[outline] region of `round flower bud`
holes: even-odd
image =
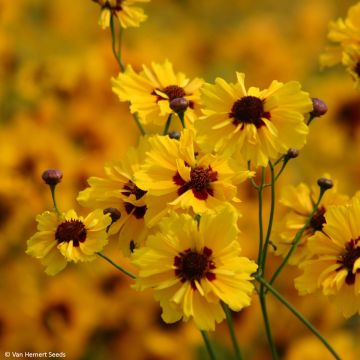
[[[171,131],[173,132],[169,132],[168,135],[171,139],[174,139],[179,140],[180,138],[180,133],[177,131]]]
[[[176,113],[181,113],[185,112],[189,105],[189,101],[185,98],[181,97],[177,98],[176,98],[170,101],[170,108]]]
[[[317,182],[320,188],[324,190],[327,190],[332,188],[333,186],[334,185],[332,180],[331,179],[323,178],[319,178]]]
[[[47,185],[54,186],[61,182],[63,175],[62,171],[57,169],[49,169],[45,171],[44,171],[42,175],[42,178]]]
[[[309,114],[313,117],[319,117],[325,114],[328,110],[328,108],[326,104],[321,100],[317,98],[312,98],[313,107],[313,111]]]
[[[121,218],[121,214],[119,210],[115,208],[107,208],[103,210],[104,215],[109,214],[111,214],[110,215],[112,222],[113,223],[120,219]]]
[[[289,159],[293,159],[298,157],[299,155],[299,150],[294,148],[290,148],[287,153],[286,156]]]

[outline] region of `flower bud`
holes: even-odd
[[[332,180],[327,178],[319,178],[317,182],[319,186],[322,190],[327,190],[332,188],[333,186],[334,185]]]
[[[293,159],[298,157],[299,155],[299,150],[294,148],[290,148],[287,153],[286,156],[287,159]]]
[[[119,210],[115,208],[107,208],[103,210],[104,215],[109,214],[111,214],[110,215],[112,222],[113,223],[120,219],[121,218],[121,214]]]
[[[317,98],[312,98],[313,107],[313,111],[311,113],[310,111],[310,116],[314,118],[315,117],[319,117],[325,114],[328,110],[328,108],[326,104],[321,100]]]
[[[168,133],[168,136],[172,139],[174,139],[179,140],[180,138],[180,133],[177,131],[172,131]]]
[[[61,182],[63,175],[62,171],[57,169],[49,169],[45,171],[44,171],[42,175],[42,178],[47,185],[54,186]]]
[[[176,113],[184,113],[188,107],[189,106],[189,102],[186,98],[180,97],[178,98],[176,98],[170,101],[170,108]]]

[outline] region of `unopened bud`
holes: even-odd
[[[313,111],[311,113],[310,111],[310,116],[314,118],[315,117],[319,117],[325,114],[328,110],[328,108],[324,101],[321,100],[317,98],[312,98],[313,107]]]
[[[168,135],[171,139],[174,139],[179,140],[180,138],[180,133],[177,131],[171,131],[173,132],[169,132]]]
[[[42,178],[47,185],[54,186],[61,182],[63,175],[62,171],[57,169],[49,169],[45,171],[44,171],[42,175]]]
[[[180,97],[178,98],[176,98],[170,101],[170,108],[176,113],[184,113],[188,107],[189,106],[189,102],[186,98]]]
[[[107,208],[103,210],[104,215],[109,214],[111,214],[110,215],[112,222],[113,223],[120,219],[121,218],[121,214],[119,210],[115,208]]]
[[[319,178],[317,182],[319,186],[322,190],[327,190],[332,188],[333,186],[334,185],[332,180],[327,178]]]
[[[298,157],[299,155],[299,150],[294,148],[290,148],[287,153],[286,156],[287,159],[293,159]]]

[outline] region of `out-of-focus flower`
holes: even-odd
[[[258,88],[252,87],[247,91],[244,84],[244,74],[237,73],[237,83],[228,83],[221,78],[217,78],[214,85],[206,84],[202,87],[203,113],[206,115],[195,123],[200,146],[207,151],[226,151],[235,154],[253,162],[255,166],[266,166],[269,160],[277,158],[280,154],[284,154],[290,148],[302,148],[305,143],[308,129],[304,121],[304,115],[312,110],[312,103],[308,94],[302,91],[299,82],[289,82],[284,84],[274,80],[268,89],[260,91]]]
[[[130,101],[131,104],[130,109],[132,113],[138,113],[142,121],[145,125],[152,124],[164,126],[168,117],[173,111],[170,107],[170,102],[177,98],[184,98],[188,100],[189,104],[188,108],[185,112],[185,122],[189,125],[195,121],[196,117],[196,110],[198,110],[200,95],[199,90],[204,81],[196,77],[191,81],[182,73],[175,73],[172,64],[167,60],[162,64],[152,63],[150,69],[143,64],[143,71],[137,74],[130,65],[125,72],[119,74],[117,78],[112,80],[113,86],[113,90],[119,97],[120,101]]]
[[[186,129],[181,134],[180,140],[172,139],[167,136],[155,136],[149,140],[150,146],[145,162],[140,171],[135,174],[136,183],[142,188],[148,190],[148,211],[144,217],[150,227],[171,209],[190,209],[199,214],[213,210],[229,202],[235,205],[239,202],[237,198],[237,189],[236,185],[246,180],[253,173],[241,168],[227,157],[219,157],[214,155],[195,152],[194,136],[190,130]]]
[[[276,248],[275,253],[279,255],[285,256],[289,251],[296,234],[305,224],[313,210],[314,204],[318,195],[318,189],[312,189],[303,182],[297,186],[287,186],[282,189],[282,193],[280,201],[289,211],[284,217],[275,230],[272,241]],[[348,196],[337,193],[336,187],[326,192],[316,212],[313,216],[308,227],[305,231],[293,254],[289,259],[289,263],[295,265],[300,263],[309,256],[309,250],[307,246],[308,238],[317,232],[323,230],[323,227],[326,222],[325,215],[330,206],[337,205],[344,205],[348,200]]]
[[[311,254],[311,258],[298,266],[305,271],[302,275],[295,279],[295,285],[301,295],[311,293],[319,289],[332,300],[346,318],[360,312],[360,277],[358,276],[360,269],[360,196],[355,196],[348,205],[334,206],[329,208],[325,215],[325,222],[322,232],[318,231],[308,241],[309,250]]]
[[[104,30],[110,26],[111,16],[114,16],[118,18],[122,28],[134,27],[138,27],[141,23],[147,19],[147,15],[145,15],[143,9],[135,6],[138,3],[146,3],[151,0],[91,0],[97,3],[101,6],[101,11],[99,20],[99,24]]]
[[[351,76],[354,81],[354,86],[358,89],[359,89],[360,83],[360,44],[357,46],[351,46],[347,47],[343,54],[342,62]]]
[[[129,256],[134,249],[142,245],[148,233],[147,229],[144,222],[144,217],[147,211],[146,196],[147,191],[139,187],[134,179],[134,172],[138,170],[145,157],[145,153],[148,148],[148,143],[146,139],[141,140],[138,148],[130,148],[125,159],[117,162],[108,163],[105,167],[106,178],[94,177],[90,177],[88,180],[90,187],[80,192],[77,199],[81,205],[92,209],[101,208],[114,208],[120,211],[120,219],[110,226],[110,234],[114,234],[119,232],[119,240],[121,249],[126,256]]]
[[[228,304],[231,309],[237,311],[250,304],[253,287],[251,274],[256,271],[258,265],[244,257],[240,257],[240,246],[237,240],[238,229],[236,225],[237,217],[236,213],[231,207],[227,207],[217,214],[206,214],[202,217],[199,225],[190,215],[172,213],[168,218],[164,218],[160,224],[160,231],[147,239],[146,246],[136,251],[133,257],[134,264],[139,267],[139,272],[136,285],[137,289],[142,290],[153,287],[155,291],[155,298],[159,301],[163,310],[162,317],[165,322],[172,323],[182,318],[186,321],[192,318],[200,329],[209,330],[214,330],[216,322],[222,321],[225,316],[220,301]]]
[[[37,216],[38,230],[28,241],[27,246],[27,254],[42,260],[42,264],[46,266],[45,272],[50,275],[54,275],[63,269],[69,261],[90,261],[95,259],[95,253],[101,251],[107,243],[107,235],[106,228],[111,224],[111,219],[109,215],[104,215],[101,210],[96,210],[92,212],[85,218],[78,216],[74,210],[70,210],[65,213],[59,214],[47,211]]]

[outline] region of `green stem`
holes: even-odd
[[[181,122],[183,128],[185,129],[186,127],[184,117],[184,113],[186,112],[182,112],[178,113],[179,118]]]
[[[308,118],[307,125],[309,126],[312,121],[317,117],[315,116],[310,115],[309,120]]]
[[[101,252],[97,252],[96,254],[104,259],[112,265],[117,269],[128,276],[133,279],[136,279],[136,276],[134,274],[127,270],[122,267],[114,262],[109,258],[102,253]]]
[[[288,159],[285,158],[282,164],[282,166],[275,178],[275,180],[276,182],[284,170],[288,162]]]
[[[134,119],[136,124],[137,124],[137,126],[139,130],[143,136],[147,133],[146,132],[141,123],[139,117],[137,113],[134,113],[133,116]]]
[[[53,203],[54,209],[59,216],[61,214],[59,210],[57,205],[55,193],[56,185],[50,185],[50,189]]]
[[[122,72],[126,71],[125,70],[125,64],[123,63],[122,56],[122,47],[123,29],[121,25],[120,25],[119,29],[118,42],[118,60],[121,71]]]
[[[321,188],[320,187],[320,192],[319,197],[313,209],[304,226],[297,232],[290,248],[287,254],[273,275],[270,281],[271,286],[272,285],[283,269],[284,267],[287,263],[290,257],[295,250],[304,232],[308,227],[313,217],[317,210],[321,200],[325,192],[325,190]]]
[[[271,204],[268,227],[261,258],[259,265],[263,272],[264,273],[268,248],[269,243],[272,229],[273,222],[275,209],[275,181],[276,183],[274,168],[271,162],[269,160],[269,165],[271,176],[271,184],[270,182],[271,190]]]
[[[262,313],[265,326],[265,329],[267,338],[271,351],[273,360],[277,360],[279,358],[278,357],[275,344],[273,338],[272,334],[269,320],[267,310],[265,294],[264,290],[264,286],[262,283],[260,286],[260,291],[259,296]]]
[[[263,248],[263,222],[262,215],[263,205],[262,207],[263,200],[262,195],[265,179],[265,169],[263,166],[262,169],[261,182],[258,188],[258,213],[259,233],[259,241],[258,260],[258,264],[260,264]]]
[[[172,118],[173,113],[170,113],[167,120],[164,128],[163,135],[167,135],[168,133]]]
[[[232,315],[230,310],[227,304],[223,303],[222,302],[222,306],[226,316],[226,319],[231,339],[235,354],[235,358],[238,360],[243,360],[241,352],[236,336],[233,323]]]
[[[216,360],[215,354],[213,349],[207,332],[203,330],[200,330],[207,350],[210,358],[212,360]]]
[[[321,341],[334,357],[335,359],[340,360],[340,357],[325,339],[313,325],[294,307],[276,290],[265,280],[260,276],[255,276],[256,279],[264,286],[282,303],[306,326],[307,326],[310,331],[319,338],[320,342]]]

